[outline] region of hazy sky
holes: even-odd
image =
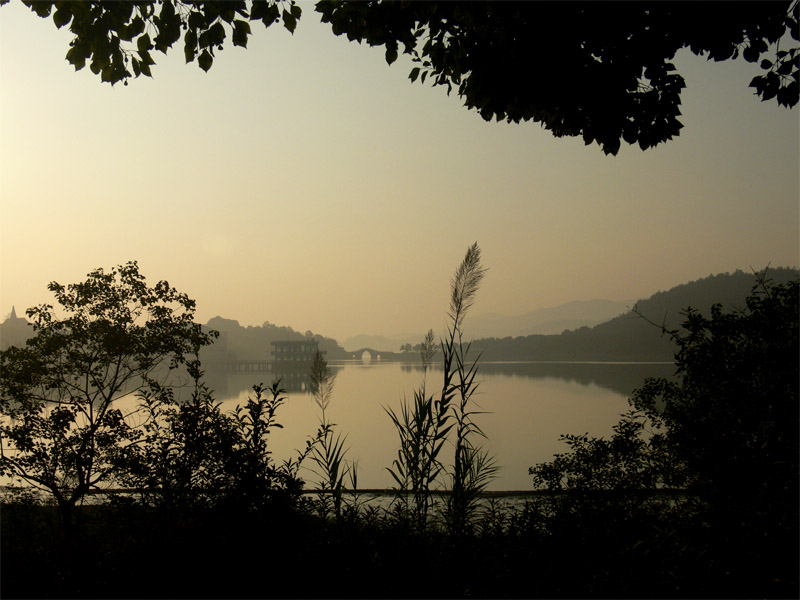
[[[153,77],[110,87],[87,69],[77,74],[64,58],[72,35],[15,2],[0,9],[0,316],[49,300],[47,282],[80,282],[90,270],[137,259],[149,282],[165,279],[197,300],[200,321],[219,315],[253,326],[268,321],[341,339],[359,333],[421,332],[442,326],[447,306],[448,281],[470,243],[478,240],[488,272],[473,311],[517,314],[574,300],[639,298],[712,273],[766,266],[796,266],[799,261],[798,111],[759,102],[747,85],[759,68],[743,61],[717,64],[686,54],[674,61],[688,82],[683,95],[683,133],[678,139],[646,152],[626,146],[613,158],[577,139],[555,138],[535,124],[486,123],[443,89],[408,82],[408,61],[386,66],[382,52],[334,36],[306,3],[296,34],[254,25],[248,49],[225,47],[209,73],[184,63],[182,46],[158,57]]]

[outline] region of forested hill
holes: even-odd
[[[319,347],[325,354],[327,359],[335,359],[349,356],[341,346],[333,339],[309,332],[305,334],[295,331],[291,327],[279,326],[266,322],[261,326],[252,326],[244,327],[236,320],[214,317],[204,327],[219,331],[220,335],[215,343],[201,351],[201,358],[205,364],[220,361],[243,360],[270,360],[271,341],[303,340],[310,335],[319,342]]]
[[[271,341],[304,340],[310,333],[319,343],[319,347],[329,360],[347,358],[351,356],[333,339],[309,332],[304,334],[286,326],[279,326],[266,322],[261,326],[242,327],[237,320],[214,317],[203,328],[219,331],[220,336],[212,345],[201,350],[201,359],[205,363],[245,360],[270,360]],[[13,314],[0,324],[0,349],[4,350],[13,345],[22,346],[34,333],[27,320]]]
[[[726,312],[745,307],[745,301],[756,282],[756,275],[738,270],[733,273],[718,274],[677,286],[667,291],[661,291],[635,305],[645,319],[631,311],[598,325],[564,332],[559,335],[535,335],[516,337],[478,339],[473,342],[472,349],[482,352],[482,360],[489,361],[513,360],[518,361],[534,360],[549,361],[672,361],[674,356],[675,346],[668,336],[662,334],[660,328],[648,321],[673,329],[679,327],[683,320],[683,313],[689,306],[708,316],[712,304],[720,303]],[[770,268],[766,277],[776,284],[798,277],[797,269],[781,268]]]

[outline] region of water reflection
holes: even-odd
[[[672,375],[674,364],[481,363],[479,373],[480,385],[475,398],[476,408],[486,412],[477,418],[488,438],[485,443],[501,467],[500,477],[489,487],[494,490],[524,490],[532,488],[528,467],[552,458],[553,454],[567,450],[559,436],[568,433],[602,436],[610,434],[620,415],[628,410],[627,399],[633,389],[642,385],[646,377]],[[422,381],[423,371],[418,365],[373,362],[368,366],[357,360],[330,365],[337,376],[328,416],[347,439],[348,459],[359,460],[359,486],[366,488],[389,488],[393,482],[386,468],[392,464],[398,448],[397,435],[385,410],[388,406],[397,410],[403,398],[409,398]],[[293,388],[277,416],[283,428],[271,432],[270,443],[274,457],[279,461],[293,457],[319,425],[319,410],[307,390],[308,381],[298,373],[282,380]],[[236,403],[243,403],[255,383],[270,384],[277,373],[210,373],[207,382],[226,409],[232,409]],[[435,368],[427,374],[429,391],[441,383],[441,369]],[[303,475],[313,489],[316,476],[308,472]]]
[[[630,395],[634,389],[639,388],[647,377],[671,377],[675,371],[674,363],[596,363],[574,362],[547,362],[499,363],[480,363],[479,373],[492,376],[501,375],[511,377],[525,377],[537,379],[546,378],[560,379],[566,382],[587,385],[593,384],[626,396]],[[413,365],[403,365],[402,369],[421,370],[421,366]],[[438,371],[442,368],[437,366]]]
[[[584,385],[596,385],[627,397],[649,377],[672,377],[676,371],[673,363],[596,363],[574,362],[528,362],[520,363],[480,363],[479,375],[515,377],[539,379],[548,378]],[[270,384],[279,379],[284,390],[291,393],[308,393],[309,375],[306,369],[293,371],[252,373],[232,373],[217,371],[207,373],[205,379],[211,389],[215,390],[220,398],[238,397],[252,389],[254,383]],[[328,365],[334,377],[347,366],[378,368],[392,363],[365,364],[360,361],[340,361]],[[404,373],[416,373],[421,376],[423,371],[421,364],[393,363]],[[428,370],[441,372],[441,366],[435,365]]]
[[[255,384],[271,385],[275,381],[280,380],[281,386],[287,393],[309,393],[309,372],[306,368],[302,370],[293,370],[258,372],[236,372],[214,371],[207,372],[204,379],[210,389],[214,390],[219,398],[229,398],[238,397],[249,392]],[[344,366],[329,365],[331,375],[335,378],[338,372],[342,370]]]

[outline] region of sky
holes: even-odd
[[[72,35],[15,2],[0,8],[0,317],[52,299],[46,284],[81,282],[89,271],[135,260],[150,283],[163,279],[196,300],[199,322],[220,315],[250,326],[270,322],[341,339],[362,333],[387,335],[441,328],[447,311],[449,280],[471,243],[478,241],[488,271],[472,311],[515,315],[576,300],[641,298],[714,273],[771,266],[797,266],[800,261],[799,113],[756,98],[748,84],[759,68],[742,60],[715,64],[686,53],[673,60],[688,84],[682,96],[683,130],[679,138],[647,151],[625,145],[614,158],[578,139],[556,138],[536,124],[487,123],[444,89],[409,82],[410,60],[386,65],[382,51],[336,37],[306,2],[296,33],[254,26],[247,50],[226,45],[208,73],[185,63],[180,45],[166,57],[157,52],[153,75],[110,87],[87,69],[76,73],[64,58]]]

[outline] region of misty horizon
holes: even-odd
[[[750,277],[753,273],[738,269],[732,273],[712,274],[707,277],[682,283],[674,288],[666,290],[661,289],[644,298],[618,302],[596,298],[592,300],[573,300],[557,306],[539,309],[516,315],[502,315],[495,313],[482,313],[474,316],[468,315],[465,321],[465,332],[470,340],[538,335],[553,336],[567,331],[591,328],[627,314],[636,306],[653,298],[698,284],[726,277]],[[226,321],[247,330],[266,326],[289,329],[296,334],[309,333],[335,341],[348,353],[367,348],[383,352],[396,353],[406,344],[418,345],[426,333],[391,332],[365,333],[337,337],[324,330],[312,331],[296,324],[275,323],[267,318],[257,324],[245,324],[232,316],[216,315],[208,319],[197,319],[197,323],[210,324],[214,321]],[[672,306],[673,318],[690,305],[705,311],[709,306],[702,306],[702,301],[686,299],[683,304]],[[767,278],[777,275],[780,281],[788,273],[797,273],[797,267],[774,267],[767,268]],[[739,289],[739,298],[724,309],[743,308],[745,289]],[[19,320],[26,319],[25,310],[18,310],[14,304],[12,310]],[[446,336],[446,327],[439,330],[434,329],[436,340]],[[715,292],[705,291],[702,298],[711,297],[721,301],[721,296],[714,296]],[[12,312],[1,319],[0,324],[10,321]],[[652,317],[667,315],[648,315]]]

